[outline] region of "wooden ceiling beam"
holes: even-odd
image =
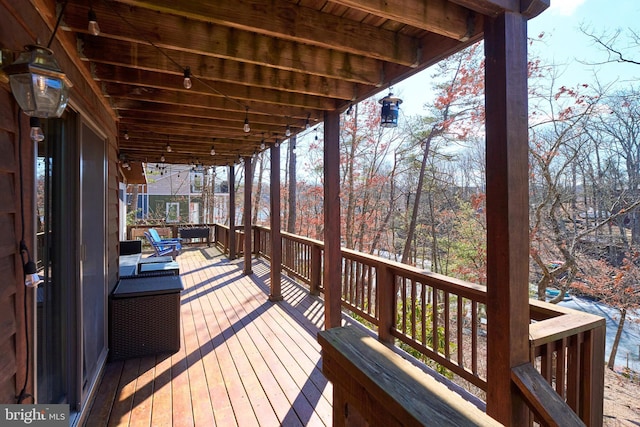
[[[185,116],[155,113],[145,113],[135,112],[135,113],[123,111],[120,115],[120,124],[123,125],[141,123],[153,123],[157,125],[188,124],[194,127],[205,129],[209,129],[212,131],[222,131],[229,130],[236,134],[239,124],[236,120],[225,120],[218,117],[209,119]],[[259,126],[261,131],[271,127],[273,132],[278,132],[282,133],[283,129],[282,119],[276,122],[275,119],[272,123],[256,122],[251,122],[254,127]],[[292,132],[296,132],[300,130],[304,129],[304,122],[299,120],[291,120],[289,124]]]
[[[188,137],[174,136],[170,142],[172,149],[171,154],[165,150],[167,140],[156,139],[158,140],[136,138],[129,141],[125,144],[121,144],[120,149],[130,154],[137,153],[143,153],[156,155],[158,159],[162,156],[168,157],[180,154],[200,154],[209,157],[212,145],[216,151],[216,156],[232,150],[235,155],[239,152],[252,153],[257,150],[260,150],[261,141],[257,140],[240,140],[229,138],[219,139],[214,142],[210,141],[198,141]],[[273,141],[265,142],[265,148],[274,142]]]
[[[336,51],[274,38],[218,26],[213,26],[206,32],[206,40],[199,41],[198,33],[191,29],[170,30],[159,27],[162,40],[154,42],[155,48],[138,33],[126,36],[118,35],[111,36],[105,31],[98,37],[84,35],[84,54],[89,58],[110,54],[106,49],[118,47],[111,53],[134,57],[128,62],[134,64],[139,59],[153,59],[157,62],[162,57],[161,62],[177,72],[187,66],[191,67],[194,74],[207,76],[206,71],[212,70],[211,64],[207,63],[206,58],[211,57],[250,63],[258,65],[372,85],[380,85],[382,61],[353,54]],[[81,34],[86,29],[86,15],[81,28],[79,22],[69,28]],[[122,42],[111,46],[105,43],[108,39]],[[399,64],[409,67],[417,65],[415,57],[411,64]],[[150,50],[144,50],[134,45],[146,45]],[[125,42],[133,44],[130,49],[126,48]],[[94,56],[89,52],[88,48],[93,48]],[[162,49],[162,55],[157,49]],[[114,58],[114,62],[120,62]],[[190,55],[192,60],[188,61]]]
[[[136,151],[132,151],[125,149],[120,149],[120,154],[124,155],[129,162],[138,162],[149,163],[153,169],[156,163],[165,165],[176,164],[192,164],[196,163],[211,166],[224,166],[228,164],[233,164],[238,162],[240,157],[252,156],[255,151],[250,151],[234,150],[228,153],[222,153],[212,156],[207,152],[203,151],[195,153],[188,151],[164,154],[165,160],[163,163],[160,158],[161,154],[152,148]]]
[[[374,60],[361,60],[355,57],[333,57],[330,50],[317,57],[289,57],[285,58],[280,54],[275,53],[279,49],[278,45],[259,47],[250,50],[262,50],[261,54],[241,54],[242,58],[234,57],[227,53],[219,56],[207,55],[200,55],[183,50],[162,50],[166,56],[150,45],[106,38],[85,36],[79,44],[80,56],[88,60],[156,71],[165,70],[174,73],[181,73],[188,65],[195,76],[214,80],[218,69],[222,69],[221,60],[247,62],[254,65],[263,66],[263,72],[266,79],[270,78],[272,68],[287,71],[346,81],[370,86],[379,86],[383,78],[382,63]]]
[[[267,89],[287,91],[308,95],[350,100],[354,99],[357,95],[372,89],[358,84],[317,76],[275,69],[271,69],[267,72],[256,65],[218,59],[219,64],[214,66],[215,74],[209,78],[199,77],[194,79],[194,86],[198,84],[198,80],[203,80],[206,84],[215,88],[218,82],[247,85]],[[92,62],[92,73],[97,80],[125,83],[133,79],[137,81],[144,81],[148,84],[157,80],[165,80],[175,87],[182,84],[183,73],[172,69],[145,70],[138,68],[130,68],[129,64],[121,65],[108,64],[99,62]]]
[[[191,106],[224,109],[224,105],[228,105],[231,111],[245,112],[245,104],[251,110],[268,114],[266,106],[270,104],[277,108],[279,106],[287,106],[310,112],[314,110],[320,111],[327,110],[332,110],[336,108],[336,104],[329,100],[310,99],[306,96],[294,96],[283,94],[278,98],[271,99],[255,92],[255,96],[244,96],[231,101],[226,96],[197,93],[186,90],[172,90],[111,83],[103,83],[103,89],[105,96],[138,100],[143,100],[160,103],[175,104],[177,109],[183,106]],[[221,101],[227,101],[223,105]]]
[[[159,132],[170,135],[185,135],[197,137],[202,136],[206,139],[217,138],[226,138],[241,139],[250,137],[259,140],[263,132],[267,135],[278,133],[282,135],[285,131],[286,125],[270,126],[260,126],[260,131],[246,134],[242,131],[242,126],[234,126],[230,125],[224,126],[207,126],[197,125],[186,122],[162,122],[137,119],[121,120],[121,125],[126,127],[130,136],[139,135],[146,135]],[[297,127],[290,130],[296,132],[302,129]]]
[[[224,98],[217,99],[218,104],[212,108],[184,106],[177,108],[171,104],[162,104],[154,103],[153,99],[146,100],[138,99],[111,98],[111,106],[119,111],[126,110],[152,112],[168,114],[185,115],[190,115],[194,117],[210,118],[214,119],[223,114],[223,117],[231,118],[226,113],[231,113],[235,115],[239,110],[238,105]],[[312,122],[322,120],[323,115],[323,111],[310,111],[302,108],[296,109],[288,109],[275,105],[261,105],[253,103],[249,103],[249,119],[258,123],[262,122],[269,123],[273,121],[280,120],[280,124],[286,117],[302,120],[310,113]],[[260,108],[255,110],[253,107]]]
[[[410,1],[404,0],[387,0],[383,2],[379,0],[332,0],[336,3],[391,20],[400,22],[413,27],[419,28],[460,41],[466,41],[482,30],[482,18],[469,8],[454,4],[446,0],[414,0]]]
[[[126,5],[157,12],[158,19],[166,19],[159,28],[181,31],[188,25],[189,31],[205,35],[214,32],[215,28],[226,27],[235,30],[322,48],[411,66],[417,64],[419,43],[416,39],[374,26],[300,6],[295,7],[289,2],[266,0],[220,1],[195,1],[155,0],[151,1],[139,0],[118,0],[111,5],[112,9],[125,8],[135,18],[136,8],[131,8]],[[150,34],[157,33],[157,28],[148,25],[144,18],[149,14],[141,13],[143,20],[135,20],[135,28]]]
[[[114,80],[102,79],[107,87],[122,86],[128,87],[135,86],[136,90],[141,91],[145,88],[152,92],[156,90],[187,93],[194,97],[208,96],[221,97],[229,97],[243,104],[247,101],[266,103],[283,104],[315,110],[330,110],[349,100],[340,100],[290,92],[279,91],[243,85],[226,83],[214,83],[210,85],[204,81],[193,79],[193,85],[191,89],[184,89],[183,84],[183,78],[159,73],[153,73],[142,70],[132,70],[128,81],[121,79]],[[117,97],[117,91],[112,94]]]
[[[540,14],[550,6],[550,0],[449,0],[452,2],[488,16],[495,16],[505,11],[521,13],[526,17],[530,19]]]

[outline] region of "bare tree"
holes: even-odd
[[[600,65],[610,63],[626,63],[636,65],[640,65],[640,58],[638,55],[638,49],[640,46],[640,36],[637,32],[630,28],[623,32],[620,28],[611,33],[603,32],[596,34],[592,29],[582,26],[581,31],[606,53],[606,58],[598,62],[590,63],[592,65]]]
[[[484,91],[484,81],[479,70],[483,68],[480,45],[476,44],[466,50],[456,54],[439,63],[438,76],[444,75],[450,77],[444,83],[436,84],[438,95],[432,109],[432,117],[424,120],[422,125],[417,132],[412,132],[412,136],[422,150],[422,159],[417,181],[410,220],[402,256],[402,263],[408,263],[410,256],[417,223],[427,164],[429,160],[433,141],[438,138],[445,137],[460,139],[465,139],[469,132],[469,122],[484,121],[484,111],[480,96]]]

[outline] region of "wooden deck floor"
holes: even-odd
[[[85,426],[280,426],[313,426],[332,425],[332,388],[321,372],[320,348],[315,338],[323,323],[323,309],[321,301],[284,277],[282,286],[284,301],[276,303],[268,302],[269,265],[254,259],[252,276],[243,276],[241,261],[230,262],[213,248],[192,248],[183,252],[178,258],[185,288],[181,300],[181,350],[173,355],[133,359],[108,363]]]

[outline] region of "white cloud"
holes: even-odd
[[[577,8],[587,0],[551,0],[551,4],[549,10],[559,15],[565,16],[569,16],[573,15]]]

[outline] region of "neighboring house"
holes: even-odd
[[[228,181],[215,178],[213,168],[195,167],[188,165],[154,164],[148,162],[145,166],[146,185],[140,185],[138,190],[136,219],[144,221],[163,221],[167,223],[188,223],[197,224],[218,222],[227,216],[228,208]],[[130,189],[127,195],[127,204],[131,205],[133,197]]]

